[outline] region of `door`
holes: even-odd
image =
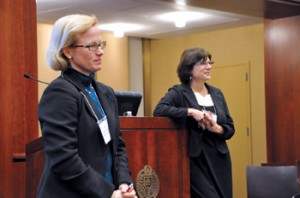
[[[221,89],[225,97],[231,115],[234,121],[235,129],[235,135],[227,142],[229,146],[232,161],[233,183],[233,198],[247,197],[246,178],[246,166],[252,164],[251,140],[250,125],[250,96],[249,67],[249,63],[244,64],[224,66],[220,67],[212,67],[212,79],[208,81],[208,83]]]

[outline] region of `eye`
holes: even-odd
[[[99,45],[100,44],[94,43],[93,43],[89,45],[89,48],[95,50],[97,50]]]

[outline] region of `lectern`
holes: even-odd
[[[138,194],[140,198],[151,196],[161,198],[169,197],[176,198],[190,198],[190,187],[189,162],[187,154],[187,133],[184,127],[178,125],[168,118],[158,117],[120,117],[121,130],[126,144],[126,149],[129,160],[129,166],[135,185]],[[37,186],[43,170],[44,160],[43,140],[42,137],[31,142],[26,145],[26,197],[29,198],[35,197]]]

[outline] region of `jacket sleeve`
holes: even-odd
[[[120,126],[120,120],[118,114],[118,108],[117,100],[114,93],[113,89],[109,87],[107,87],[110,96],[113,100],[115,112],[114,113],[115,119],[117,124],[116,125],[117,134],[115,146],[115,155],[116,167],[117,181],[118,185],[125,183],[129,184],[132,183],[132,180],[130,171],[128,165],[128,157],[126,153],[126,145],[121,133]]]
[[[58,80],[50,84],[45,91],[39,105],[38,112],[38,116],[40,121],[47,159],[50,173],[55,175],[61,182],[68,186],[77,193],[83,197],[95,197],[102,198],[110,197],[115,187],[89,165],[84,163],[78,153],[78,139],[76,131],[77,130],[78,118],[80,113],[79,109],[83,102],[82,97],[76,88],[72,85],[64,80]]]
[[[118,143],[118,147],[116,155],[117,165],[118,185],[125,183],[129,184],[132,183],[131,174],[129,170],[128,163],[128,158],[125,149],[125,144],[120,132],[120,135]]]
[[[219,123],[223,128],[224,130],[224,134],[222,136],[227,140],[229,139],[234,135],[235,131],[234,123],[232,118],[229,112],[229,110],[224,96],[222,92],[220,91],[222,98],[221,100],[223,104],[223,107],[225,115],[225,122]]]
[[[160,100],[154,110],[153,115],[154,116],[170,117],[172,119],[179,123],[184,124],[186,121],[188,108],[183,107],[183,100],[182,95],[179,90],[178,87],[174,87],[169,89],[165,96]]]

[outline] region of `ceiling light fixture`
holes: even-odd
[[[130,31],[132,32],[133,31],[142,29],[142,27],[141,25],[125,23],[112,23],[110,24],[100,24],[99,27],[101,30],[106,31],[114,32],[114,35],[117,37],[123,37],[125,32]]]
[[[209,15],[202,13],[190,11],[178,11],[176,12],[171,12],[159,15],[159,16],[156,17],[161,20],[173,22],[174,23],[176,27],[184,27],[186,23],[190,21],[194,21],[206,18]]]
[[[185,6],[186,4],[186,0],[176,0],[176,2],[175,3],[179,5]]]
[[[123,37],[124,36],[124,32],[120,30],[115,30],[114,32],[114,36],[120,38],[118,37]]]
[[[175,21],[175,25],[177,28],[181,28],[186,26],[186,21],[182,19],[179,19]]]

